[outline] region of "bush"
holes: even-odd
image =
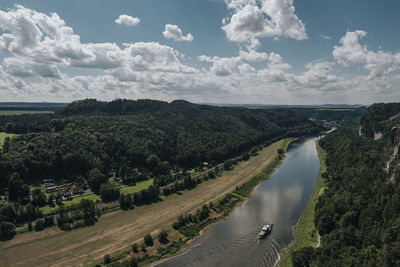
[[[165,244],[169,242],[168,238],[168,234],[166,230],[164,228],[160,233],[158,237],[159,242],[163,244]]]
[[[152,246],[154,244],[152,236],[150,234],[146,234],[144,237],[144,244],[147,246]]]
[[[0,240],[8,240],[12,239],[15,235],[16,233],[15,229],[15,225],[13,223],[9,222],[2,222],[0,225]]]
[[[35,231],[41,231],[45,229],[45,221],[42,219],[38,219],[35,224],[35,228],[34,226]]]
[[[106,254],[104,257],[104,264],[108,264],[111,263],[111,258],[109,254]]]
[[[223,166],[225,170],[230,170],[232,168],[233,164],[231,160],[227,160],[225,161]]]
[[[139,244],[135,243],[132,245],[132,250],[135,254],[136,253],[140,250],[138,250],[138,245]]]

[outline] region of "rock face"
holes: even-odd
[[[399,175],[400,173],[400,161],[398,155],[399,155],[400,141],[400,125],[397,125],[391,128],[391,142],[393,149],[392,153],[389,158],[385,161],[383,168],[383,170],[388,174],[390,181],[394,181],[395,177]]]

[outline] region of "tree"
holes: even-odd
[[[49,206],[52,207],[54,207],[54,195],[52,192],[49,196],[47,201]]]
[[[135,253],[139,252],[138,251],[138,244],[136,243],[135,242],[132,246],[132,251]]]
[[[246,161],[250,159],[250,156],[248,152],[244,152],[246,153],[243,153],[241,157],[243,161]]]
[[[213,179],[216,177],[214,172],[212,171],[211,170],[208,174],[208,178]]]
[[[104,264],[110,264],[111,262],[111,258],[109,254],[106,254],[104,257],[103,262],[104,260]]]
[[[123,210],[125,210],[133,208],[133,203],[132,196],[128,194],[121,194],[119,200],[120,208]]]
[[[151,155],[150,154],[146,160],[147,165],[149,169],[149,170],[154,171],[158,164],[160,160],[159,159],[156,155],[152,154]]]
[[[165,244],[169,242],[168,239],[168,234],[166,230],[164,229],[162,229],[162,230],[159,234],[158,238],[159,242]]]
[[[15,172],[13,173],[12,173],[9,179],[8,186],[8,197],[10,201],[20,202],[29,197],[29,190],[27,186],[25,185],[21,179],[19,174]]]
[[[155,243],[154,242],[152,237],[149,233],[145,235],[144,238],[144,244],[147,246],[151,246]]]
[[[294,267],[306,267],[310,266],[311,257],[312,257],[314,250],[311,246],[306,246],[308,247],[304,247],[293,252],[292,258],[292,262]]]
[[[224,166],[223,166],[225,170],[230,170],[231,169],[233,165],[231,160],[227,160],[224,162]]]
[[[32,193],[32,201],[31,201],[33,205],[41,207],[46,205],[47,201],[47,198],[45,194],[38,188],[36,188]]]
[[[277,150],[277,151],[279,155],[283,155],[284,154],[284,150],[280,148],[278,149]]]
[[[102,184],[106,182],[106,176],[102,173],[96,168],[94,168],[88,172],[88,184],[94,193],[99,194],[100,188]]]
[[[12,239],[15,235],[16,233],[15,229],[15,225],[13,223],[9,222],[1,222],[0,225],[0,240],[8,240]]]
[[[120,188],[117,184],[109,183],[104,183],[106,184],[102,184],[100,188],[100,195],[103,201],[104,202],[108,202],[113,201],[119,198],[120,196]]]

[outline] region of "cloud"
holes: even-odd
[[[295,13],[295,9],[293,4],[293,0],[263,0],[259,1],[247,0],[224,0],[228,8],[233,9],[233,13],[230,19],[224,19],[222,28],[225,32],[228,40],[238,42],[247,42],[254,48],[254,43],[257,38],[270,37],[283,37],[292,38],[298,40],[302,40],[307,39],[307,36],[304,23],[299,19]]]
[[[400,65],[400,52],[394,54],[380,50],[376,52],[369,50],[367,46],[360,43],[360,40],[366,36],[367,32],[359,30],[354,31],[349,31],[341,38],[339,46],[335,46],[332,53],[334,58],[341,64],[344,66],[349,66],[352,64],[361,64],[365,69],[369,71],[369,78],[374,78],[388,75],[399,69]]]
[[[333,49],[334,62],[317,60],[304,65],[304,70],[295,69],[276,52],[256,51],[260,40],[270,29],[272,37],[297,36],[289,27],[278,30],[282,25],[293,24],[292,28],[302,31],[300,21],[290,7],[293,1],[271,2],[269,11],[263,6],[269,1],[253,0],[225,0],[233,18],[225,21],[224,26],[232,24],[235,14],[242,19],[236,24],[241,26],[234,29],[238,34],[243,34],[244,38],[237,37],[247,45],[247,50],[240,48],[237,54],[229,57],[202,55],[192,60],[172,47],[155,42],[138,42],[119,45],[113,42],[93,43],[83,43],[78,35],[55,13],[45,14],[18,5],[11,9],[0,12],[0,49],[3,56],[0,65],[0,98],[4,101],[10,100],[29,101],[65,101],[96,96],[101,99],[108,100],[119,97],[134,98],[150,98],[168,100],[183,98],[197,102],[212,102],[313,103],[317,102],[368,103],[375,101],[389,101],[400,97],[400,74],[398,73],[400,58],[399,54],[380,50],[372,51],[361,42],[367,33],[362,31],[348,32]],[[347,74],[338,76],[336,70],[339,65],[350,66],[356,64],[361,65],[369,74]],[[267,14],[280,13],[282,3],[286,3],[281,14],[272,16]],[[188,38],[189,34],[185,36],[179,30],[177,37]],[[242,16],[241,12],[248,12],[256,16]],[[292,22],[277,18],[296,18]]]
[[[130,16],[129,15],[121,14],[115,21],[115,23],[119,24],[123,24],[127,26],[135,26],[139,24],[141,20],[139,18]]]
[[[194,38],[191,33],[188,33],[185,37],[182,33],[182,30],[176,25],[167,24],[165,25],[165,29],[163,32],[163,36],[167,39],[172,39],[176,41],[189,41],[187,42],[193,41]]]

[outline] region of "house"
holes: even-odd
[[[139,169],[137,168],[133,168],[132,170],[134,174],[137,174],[139,171]]]
[[[79,186],[73,186],[71,190],[72,190],[72,193],[76,195],[77,194],[83,194],[84,190],[83,192],[83,188],[82,190]]]
[[[52,193],[57,191],[57,186],[53,185],[55,186],[52,186],[46,187],[45,192],[48,193]]]

